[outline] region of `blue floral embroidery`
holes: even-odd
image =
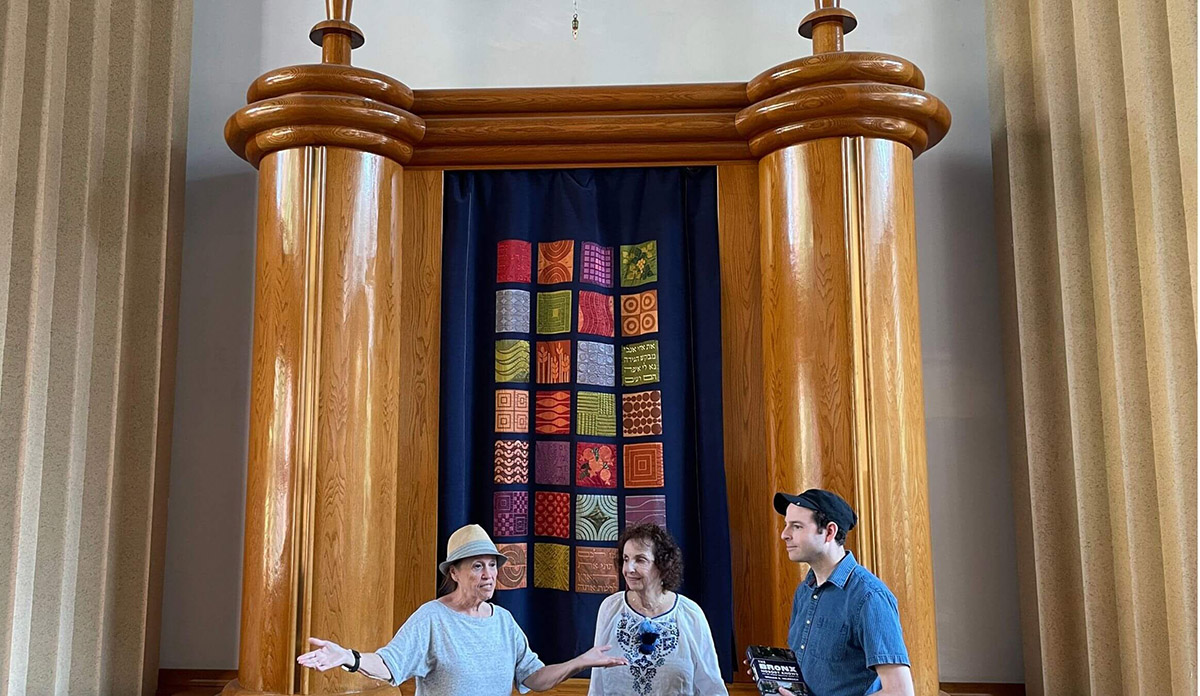
[[[673,613],[668,617],[652,620],[660,635],[653,652],[647,655],[639,652],[642,618],[631,616],[629,611],[622,611],[617,628],[618,643],[629,664],[634,683],[634,691],[639,696],[648,696],[652,691],[652,686],[658,670],[665,662],[667,657],[677,649],[679,640],[679,629]]]

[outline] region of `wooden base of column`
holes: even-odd
[[[382,696],[386,694],[396,694],[396,688],[385,684],[367,685],[364,689],[339,692],[338,696]],[[238,680],[233,680],[220,692],[220,696],[289,696],[284,694],[254,691],[242,688]],[[402,693],[408,693],[402,689]]]

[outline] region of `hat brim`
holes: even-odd
[[[487,540],[478,540],[462,545],[447,557],[438,567],[440,573],[445,575],[450,565],[464,559],[479,556],[492,556],[496,558],[498,568],[503,566],[509,560],[493,543]]]
[[[788,507],[792,505],[797,505],[808,509],[815,510],[819,510],[812,502],[800,495],[793,495],[780,492],[776,492],[773,502],[775,510],[781,515],[786,516]]]

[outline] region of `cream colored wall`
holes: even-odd
[[[1007,463],[995,244],[993,228],[983,3],[955,0],[901,3],[890,0],[848,0],[844,4],[858,15],[861,28],[847,37],[847,49],[887,51],[914,60],[927,75],[928,89],[949,103],[955,122],[946,141],[918,160],[915,168],[927,436],[941,676],[946,681],[1022,681],[1010,484]],[[249,355],[254,180],[251,168],[228,152],[220,136],[224,119],[243,103],[247,83],[266,69],[320,59],[306,35],[323,11],[318,0],[206,0],[195,7],[186,231],[162,656],[164,667],[229,668],[236,666]],[[811,50],[795,29],[808,4],[791,0],[580,0],[580,37],[570,35],[571,3],[566,0],[468,1],[429,3],[359,0],[352,17],[368,37],[354,63],[394,75],[414,88],[739,81]]]

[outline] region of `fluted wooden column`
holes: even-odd
[[[940,140],[949,126],[949,114],[942,102],[922,91],[924,77],[910,62],[882,54],[842,52],[843,34],[857,25],[853,15],[833,2],[818,2],[817,10],[804,19],[800,33],[813,38],[815,55],[769,70],[747,85],[753,104],[738,115],[738,127],[759,159],[760,249],[765,438],[768,473],[779,490],[799,491],[813,486],[835,490],[854,505],[861,519],[848,541],[860,561],[882,578],[897,595],[918,694],[931,696],[939,691],[926,476],[912,179],[912,158]],[[777,565],[769,588],[776,606],[788,607],[797,581],[793,568]]]
[[[391,78],[349,66],[350,49],[361,44],[363,35],[349,21],[349,2],[329,2],[329,19],[315,26],[311,37],[323,48],[324,63],[280,69],[258,78],[249,90],[249,105],[230,118],[225,134],[232,149],[259,167],[259,203],[241,643],[238,680],[227,686],[225,694],[357,693],[372,686],[360,675],[302,670],[294,663],[308,636],[319,636],[367,651],[384,644],[393,632],[392,618],[399,413],[399,271],[403,168],[424,125],[405,110],[413,103],[409,89]]]
[[[0,510],[0,694],[153,694],[156,682],[174,378],[191,32],[191,2],[8,0],[0,8]]]

